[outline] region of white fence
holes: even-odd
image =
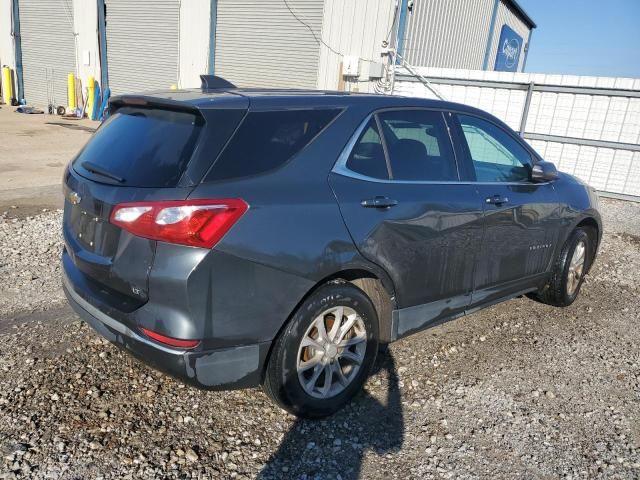
[[[467,104],[490,112],[521,133],[544,158],[555,163],[559,169],[577,176],[603,192],[640,201],[640,79],[535,74],[429,68],[416,68],[417,72],[426,78],[446,100]],[[406,96],[435,97],[420,78],[398,70],[393,94]]]

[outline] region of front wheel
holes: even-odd
[[[549,283],[541,292],[533,295],[534,299],[547,304],[563,307],[569,306],[576,300],[593,256],[591,251],[595,246],[586,230],[582,228],[576,228],[566,242],[554,266]]]
[[[291,413],[300,417],[317,418],[331,415],[344,406],[361,388],[371,371],[378,348],[378,321],[375,309],[371,301],[363,291],[349,283],[331,283],[320,288],[302,303],[276,341],[267,366],[263,387],[267,394],[280,406]]]

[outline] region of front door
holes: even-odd
[[[458,124],[454,126],[461,138],[462,154],[466,158],[471,176],[477,187],[484,210],[484,234],[476,264],[472,305],[486,304],[504,297],[526,291],[538,285],[550,266],[555,245],[558,240],[559,222],[557,195],[552,183],[534,183],[530,181],[530,174],[533,163],[532,155],[519,138],[493,122],[476,116],[459,114],[455,116]]]
[[[482,207],[474,184],[460,184],[456,160],[442,112],[418,109],[386,111],[374,115],[358,131],[347,147],[330,177],[330,183],[337,197],[344,220],[361,254],[384,269],[394,282],[399,309],[394,314],[394,334],[399,337],[420,329],[439,319],[463,313],[469,303],[473,280],[473,267],[482,232]]]

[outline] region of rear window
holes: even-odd
[[[155,187],[169,187],[176,186],[193,153],[204,123],[202,117],[194,113],[170,111],[161,109],[122,107],[108,119],[96,132],[74,161],[73,166],[79,174],[107,183],[117,183],[126,186]]]
[[[260,174],[280,167],[300,151],[338,115],[339,109],[317,109],[315,110],[299,110],[252,112],[248,114],[206,178],[207,181],[221,180],[244,177]]]

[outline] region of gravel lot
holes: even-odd
[[[0,478],[324,478],[640,478],[640,204],[602,200],[607,230],[598,260],[577,302],[568,309],[557,309],[520,298],[397,342],[377,362],[377,371],[357,400],[332,418],[319,422],[299,421],[273,406],[260,390],[212,393],[191,389],[144,366],[97,337],[64,303],[59,283],[60,211],[45,212],[35,217],[18,218],[9,211],[0,218]]]

